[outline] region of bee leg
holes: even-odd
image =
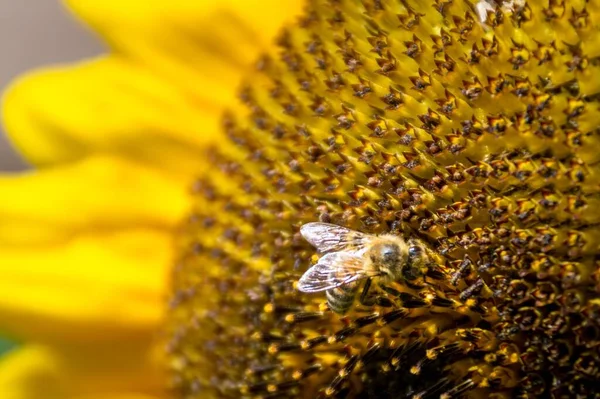
[[[375,304],[375,300],[372,298],[368,298],[368,293],[370,289],[372,284],[372,280],[371,278],[367,278],[364,285],[360,296],[359,299],[360,304],[364,305],[365,306],[372,306]]]

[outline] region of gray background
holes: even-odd
[[[58,0],[0,0],[0,91],[4,90],[12,78],[30,69],[44,65],[73,61],[98,54],[104,50],[98,40],[68,14]],[[26,168],[25,164],[10,147],[6,140],[4,132],[0,130],[0,172],[20,170]]]

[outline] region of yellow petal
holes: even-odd
[[[20,337],[48,341],[86,339],[106,339],[136,331],[153,329],[160,318],[166,281],[166,271],[171,264],[173,227],[188,210],[189,200],[183,180],[141,166],[132,162],[108,157],[98,157],[72,164],[40,171],[34,171],[19,177],[4,177],[0,179],[0,195],[3,199],[3,206],[0,210],[0,300],[0,330]]]
[[[0,390],[3,399],[32,399],[36,398],[57,399],[63,399],[65,394],[59,364],[49,351],[43,348],[33,346],[18,349],[4,356],[0,362]]]
[[[70,240],[77,234],[84,233],[89,235],[132,226],[153,229],[170,229],[188,212],[191,200],[187,187],[191,184],[188,176],[180,177],[163,173],[126,160],[109,157],[95,157],[72,164],[15,175],[0,176],[0,196],[2,203],[0,210],[0,245],[6,246],[30,248],[35,245],[57,245]]]
[[[255,61],[258,54],[270,46],[282,25],[294,19],[301,11],[304,1],[296,0],[172,0],[167,2],[163,0],[66,0],[69,7],[104,38],[114,51],[136,61],[157,72],[169,80],[177,82],[192,93],[211,97],[212,86],[234,89],[238,79],[231,79],[246,70],[247,66]]]
[[[42,345],[28,345],[10,353],[0,360],[0,390],[3,399],[99,399],[103,398],[148,399],[161,396],[163,379],[155,364],[150,363],[148,356],[150,343],[147,338],[140,341],[118,341],[109,346],[104,345],[81,347],[74,346],[69,348],[49,347]]]
[[[237,106],[236,89],[242,77],[261,52],[266,48],[281,25],[299,12],[302,1],[279,2],[274,0],[220,1],[176,0],[167,2],[159,0],[130,0],[120,1],[89,0],[68,2],[72,9],[110,42],[113,54],[109,57],[73,67],[36,73],[13,84],[3,101],[3,116],[5,127],[17,147],[31,163],[41,165],[71,161],[95,152],[117,153],[176,170],[191,170],[202,161],[197,159],[197,147],[218,137],[220,116],[224,108]]]
[[[172,261],[172,233],[167,231],[137,228],[119,231],[91,232],[75,236],[68,242],[52,247],[14,248],[10,246],[0,248],[0,331],[19,338],[48,342],[104,341],[155,329],[161,318],[167,284],[167,273]]]
[[[115,57],[103,58],[66,68],[59,68],[31,74],[16,81],[5,94],[3,105],[3,123],[13,142],[29,161],[37,165],[45,165],[76,160],[91,154],[108,153],[136,159],[169,170],[192,172],[204,161],[198,157],[198,148],[219,131],[219,110],[208,101],[199,102],[185,96],[182,90],[170,85],[147,71]],[[213,93],[215,101],[222,92],[217,90]]]

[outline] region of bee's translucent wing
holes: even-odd
[[[333,252],[325,255],[319,259],[318,263],[308,269],[298,282],[298,290],[307,293],[319,292],[329,290],[348,283],[367,277],[367,273],[364,270],[362,259],[349,253],[341,252]]]
[[[368,235],[333,224],[315,222],[303,225],[300,229],[301,235],[319,251],[317,252],[324,253],[340,251],[353,252],[357,252],[363,249],[369,237]]]

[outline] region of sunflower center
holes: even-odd
[[[492,3],[482,15],[475,3],[441,0],[399,1],[313,1],[300,23],[279,36],[279,52],[262,57],[239,94],[248,113],[226,115],[223,126],[228,138],[203,155],[219,166],[196,182],[197,206],[180,241],[181,257],[175,269],[168,332],[173,385],[182,397],[349,397],[405,398],[477,396],[591,396],[600,373],[598,350],[600,342],[598,247],[600,240],[600,150],[600,50],[599,11],[591,2],[536,1]],[[421,242],[431,255],[424,274],[416,283],[375,281],[365,301],[356,301],[343,317],[328,308],[326,295],[298,292],[295,283],[315,259],[315,250],[299,235],[300,226],[317,220],[373,235],[385,233]]]

